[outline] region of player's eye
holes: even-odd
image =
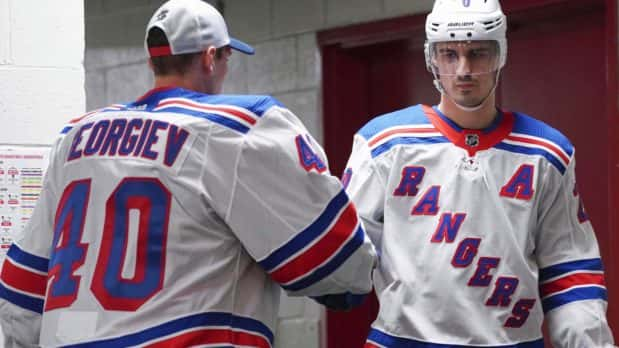
[[[456,52],[452,50],[441,50],[439,53],[439,57],[441,60],[448,61],[456,61],[458,58],[458,56]]]
[[[480,58],[484,58],[489,56],[489,51],[486,49],[473,49],[475,50],[471,50],[468,55],[470,59]]]

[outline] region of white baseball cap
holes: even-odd
[[[254,48],[246,43],[229,37],[226,24],[221,14],[211,5],[201,0],[169,0],[160,7],[154,14],[147,25],[145,44],[147,52],[150,57],[173,55],[201,52],[212,46],[219,48],[228,45],[232,48],[246,54],[254,54]],[[155,27],[161,29],[169,42],[169,46],[149,47],[146,43],[149,31]]]

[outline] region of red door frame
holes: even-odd
[[[346,113],[357,115],[362,115],[363,106],[359,105],[359,110],[351,110],[349,105],[357,105],[344,100],[355,100],[363,102],[366,92],[358,85],[351,89],[349,83],[346,90],[338,89],[338,79],[363,78],[355,76],[355,62],[342,61],[341,48],[360,46],[410,37],[424,28],[425,14],[390,19],[322,31],[317,34],[317,41],[321,49],[323,60],[322,87],[323,91],[323,127],[325,149],[328,155],[334,152],[337,145],[347,135],[352,140],[352,134],[341,133],[343,119],[337,116]],[[607,96],[605,117],[609,140],[608,165],[609,212],[608,221],[609,231],[604,242],[609,243],[609,250],[619,250],[619,215],[611,212],[619,212],[619,87],[617,42],[619,28],[617,14],[618,9],[617,0],[604,0],[605,9],[606,43],[606,82]],[[533,12],[544,11],[547,6],[557,9],[559,4],[562,10],[567,11],[574,6],[579,6],[575,1],[565,0],[503,0],[503,9],[508,15],[524,11]],[[619,330],[619,295],[611,294],[608,317],[615,330]],[[611,265],[607,265],[606,279],[610,287],[619,290],[619,269]],[[340,158],[338,163],[333,163],[332,169],[335,174],[341,174],[343,169]],[[346,104],[347,108],[343,110],[340,104]],[[615,337],[619,337],[619,332],[614,332]]]
[[[617,0],[606,0],[606,72],[606,87],[608,92],[608,96],[606,107],[606,124],[608,127],[609,150],[608,167],[609,179],[608,186],[610,194],[609,197],[609,214],[608,221],[609,231],[608,236],[609,250],[619,250],[619,218],[616,213],[619,212],[619,130],[618,81],[617,69],[618,59],[617,43],[618,35]],[[619,331],[619,323],[617,323],[619,316],[619,296],[615,296],[609,307],[609,317],[612,323],[614,317],[614,327],[615,331]],[[610,272],[606,272],[607,283],[613,285],[616,290],[619,286],[619,269],[610,269]],[[619,342],[619,332],[614,332],[616,343]]]

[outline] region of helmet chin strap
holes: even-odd
[[[434,76],[433,82],[435,87],[440,93],[444,95],[452,101],[457,107],[466,112],[473,112],[478,110],[482,108],[484,104],[491,94],[495,91],[498,84],[499,77],[500,73],[500,69],[497,70],[494,86],[478,105],[471,107],[466,106],[462,105],[457,102],[446,92],[441,83],[436,72],[432,68],[432,72]]]

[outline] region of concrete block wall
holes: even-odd
[[[84,51],[84,9],[82,0],[65,0],[61,6],[54,2],[31,0],[0,0],[0,125],[0,143],[23,144],[51,144],[59,133],[65,122],[82,114],[85,108],[83,57]]]
[[[208,1],[222,9],[231,35],[252,44],[256,49],[256,56],[233,54],[230,63],[229,75],[224,86],[224,93],[272,94],[302,119],[311,134],[322,143],[321,84],[321,62],[319,49],[316,40],[316,32],[324,29],[429,11],[434,0],[214,0]],[[86,24],[86,52],[85,59],[87,107],[91,109],[117,102],[134,100],[150,88],[153,80],[147,66],[143,45],[143,36],[147,21],[163,0],[85,0]],[[291,298],[283,295],[276,337],[276,347],[312,348],[325,347],[325,314],[321,307],[307,299]]]
[[[84,0],[86,29],[86,47],[84,65],[86,72],[86,91],[87,109],[92,110],[109,104],[134,100],[145,92],[152,86],[153,80],[147,64],[143,43],[145,28],[147,22],[154,11],[163,1],[156,1],[139,0],[123,1]]]
[[[227,82],[225,89],[231,92],[267,93],[275,96],[300,117],[318,141],[322,143],[321,84],[321,70],[319,49],[316,40],[316,31],[330,28],[429,11],[432,5],[433,0],[280,0],[223,0],[224,14],[232,36],[236,36],[253,44],[256,49],[256,57],[245,57],[233,56],[234,64]]]

